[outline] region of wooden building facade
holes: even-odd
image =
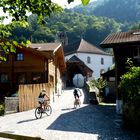
[[[19,47],[16,48],[16,53],[10,53],[7,57],[7,58],[6,62],[1,62],[0,65],[0,82],[1,96],[7,96],[14,93],[18,91],[18,86],[22,84],[35,84],[46,83],[50,83],[54,89],[54,92],[57,92],[58,88],[57,83],[58,79],[61,80],[63,74],[66,68],[65,62],[64,59],[64,55],[62,47],[60,43],[49,43],[45,44],[31,44],[28,48],[24,47],[21,48]]]
[[[131,30],[127,32],[123,32],[115,33],[109,35],[101,42],[100,46],[104,48],[113,48],[114,55],[115,59],[115,69],[116,87],[115,85],[116,89],[115,88],[117,98],[116,99],[117,107],[117,111],[120,112],[122,111],[122,103],[123,105],[122,99],[123,93],[120,93],[119,89],[118,91],[118,87],[120,79],[120,78],[127,70],[126,66],[127,66],[126,62],[128,58],[131,58],[134,63],[135,66],[140,66],[140,30]]]

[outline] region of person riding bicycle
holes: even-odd
[[[49,100],[49,97],[45,89],[43,89],[40,93],[38,97],[38,101],[40,105],[40,107],[44,109],[45,105],[45,95]]]
[[[78,98],[82,95],[81,92],[78,88],[75,88],[73,92],[74,94],[74,98],[76,99],[80,99]],[[79,94],[80,92],[80,96]]]
[[[74,108],[77,108],[78,104],[80,108],[81,101],[80,100],[80,96],[82,96],[82,94],[80,90],[81,89],[75,88],[73,92],[75,100],[74,103]],[[80,95],[79,96],[79,94],[80,94]]]

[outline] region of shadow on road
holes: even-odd
[[[30,119],[24,120],[17,122],[17,124],[29,122],[37,120],[35,117],[34,119]]]
[[[115,110],[115,106],[110,106],[92,105],[87,105],[83,107],[75,110],[71,110],[71,112],[67,112],[59,116],[47,129],[52,130],[56,130],[74,132],[79,132],[83,133],[96,134],[99,136],[99,140],[105,139],[108,140],[137,140],[138,136],[137,138],[136,134],[129,132],[121,128],[116,128],[115,123],[115,114],[116,116]],[[65,111],[64,108],[63,110]]]

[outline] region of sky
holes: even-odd
[[[61,6],[61,7],[66,8],[73,8],[73,7],[78,5],[83,3],[80,1],[82,0],[74,0],[74,2],[71,2],[69,5],[67,1],[68,0],[51,0],[54,2]],[[90,0],[90,2],[94,1],[96,0]]]
[[[74,0],[74,2],[71,2],[69,5],[67,1],[68,0],[51,0],[64,8],[71,8],[77,5],[81,4],[81,0]]]
[[[67,1],[68,0],[51,0],[54,2],[61,6],[61,7],[66,8],[71,8],[80,4],[82,4],[81,0],[74,0],[74,2],[71,2],[69,5]],[[8,20],[7,18],[4,22],[4,24],[8,24],[10,21],[10,17]],[[0,16],[3,15],[4,15],[4,14],[0,8]],[[95,0],[90,0],[90,2],[93,1]]]

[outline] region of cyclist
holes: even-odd
[[[81,95],[82,97],[82,94],[80,90],[81,89],[75,88],[73,92],[75,100],[74,103],[74,108],[78,107],[77,106],[78,104],[80,108],[80,106],[81,102],[79,98]],[[80,92],[80,96],[79,94]]]
[[[45,95],[49,100],[49,97],[45,89],[43,89],[40,93],[38,97],[38,101],[40,105],[40,106],[44,111],[45,105]]]
[[[80,93],[80,97],[82,94],[81,93],[81,91],[77,88],[74,89],[73,93],[74,93],[74,97],[75,99],[79,99],[79,93]],[[78,92],[80,92],[78,93]]]

